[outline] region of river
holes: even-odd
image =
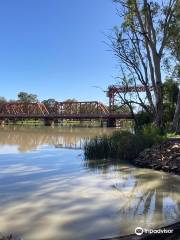
[[[126,162],[120,161],[119,163],[110,161],[90,161],[84,160],[83,151],[83,141],[97,135],[108,134],[115,130],[104,128],[60,128],[38,127],[21,127],[5,126],[0,129],[0,232],[4,234],[12,233],[23,237],[23,240],[94,240],[105,237],[117,236],[127,234],[134,233],[134,229],[138,226],[147,228],[158,227],[173,223],[179,220],[180,214],[180,196],[179,191],[180,181],[180,177],[161,172],[145,169],[137,168]]]

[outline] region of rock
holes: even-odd
[[[180,143],[175,141],[168,140],[168,141],[152,146],[152,148],[145,149],[144,151],[139,154],[138,158],[135,159],[135,163],[137,166],[151,168],[156,170],[160,170],[161,169],[167,172],[176,172],[174,173],[180,172]]]
[[[171,171],[176,171],[178,168],[176,165],[171,167]]]
[[[153,168],[156,170],[160,170],[162,167],[159,165],[157,165]]]
[[[165,171],[169,171],[170,169],[170,167],[166,165],[167,166],[163,166],[162,169]]]

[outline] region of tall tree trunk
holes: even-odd
[[[156,107],[156,115],[155,122],[157,127],[162,128],[163,128],[163,88],[162,84],[157,84],[157,92]]]
[[[180,133],[180,90],[179,88],[178,98],[175,112],[173,120],[172,128],[172,132],[173,131],[177,133]]]
[[[158,127],[163,128],[163,86],[161,76],[161,70],[160,63],[161,59],[157,53],[153,53],[155,71],[156,83],[156,117],[155,122],[157,126]]]

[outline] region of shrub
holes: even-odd
[[[153,144],[162,142],[165,138],[166,137],[162,136],[159,129],[154,127],[155,126],[150,125],[150,126],[145,127],[137,133],[135,134],[131,133],[127,131],[123,131],[115,132],[110,136],[97,137],[93,139],[86,143],[84,148],[85,158],[90,159],[104,159],[111,158],[128,160],[132,160],[137,157],[139,153],[145,149],[151,147]]]
[[[153,122],[153,116],[148,113],[144,111],[141,111],[137,113],[136,117],[137,123],[139,127],[140,128]]]

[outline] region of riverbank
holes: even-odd
[[[159,129],[156,128],[152,126],[147,126],[147,127],[141,130],[136,133],[133,133],[129,131],[118,131],[114,132],[111,136],[106,136],[106,135],[94,138],[89,141],[87,141],[84,147],[84,154],[86,159],[91,160],[97,159],[97,160],[101,161],[101,159],[115,159],[119,161],[120,160],[134,161],[144,149],[150,148],[155,144],[161,143],[167,139],[166,135],[162,135]]]
[[[180,175],[180,137],[170,137],[166,134],[162,135],[157,128],[149,126],[136,133],[131,133],[127,131],[119,131],[115,132],[110,136],[103,136],[92,139],[85,144],[84,150],[85,158],[89,160],[97,159],[99,162],[103,159],[115,159],[118,161],[125,160],[129,161],[133,164],[138,167],[146,168],[150,168],[156,170],[162,170],[168,172],[172,172]]]
[[[133,162],[136,166],[141,167],[151,168],[155,170],[162,170],[168,172],[174,172],[172,173],[180,174],[180,138],[172,138],[174,139],[169,139],[159,144],[156,144],[151,147],[146,149],[139,154],[139,155]]]

